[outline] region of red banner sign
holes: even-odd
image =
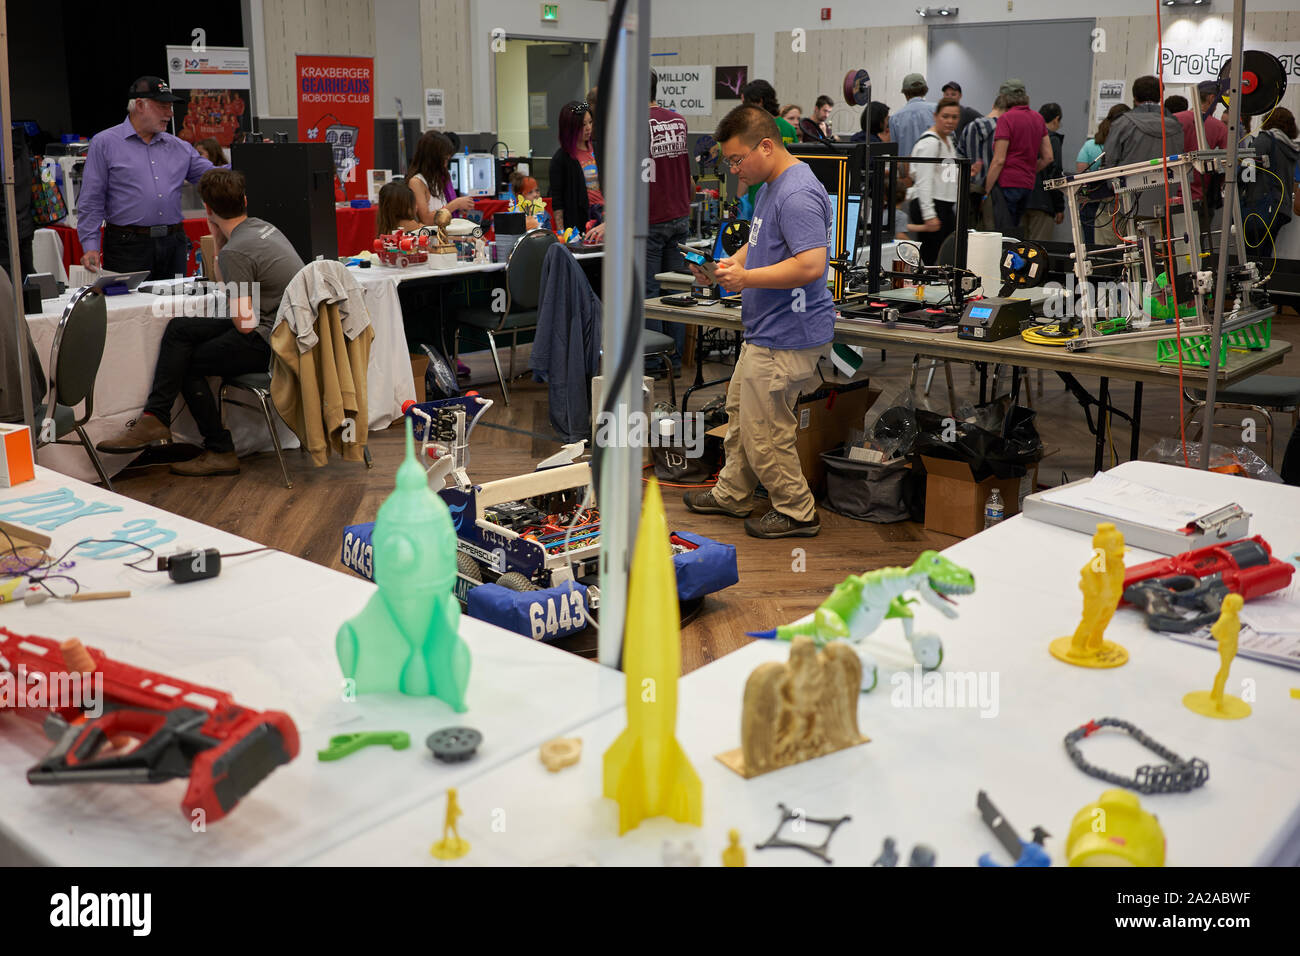
[[[328,142],[333,149],[336,171],[348,199],[366,198],[366,171],[373,168],[374,94],[373,57],[297,55],[298,138],[302,142]]]

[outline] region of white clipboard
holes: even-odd
[[[1022,511],[1027,518],[1071,529],[1089,535],[1095,534],[1097,523],[1110,522],[1123,534],[1126,545],[1166,555],[1173,555],[1227,541],[1250,537],[1250,515],[1234,502],[1212,509],[1199,516],[1183,530],[1169,530],[1055,501],[1047,500],[1047,496],[1065,489],[1075,489],[1092,482],[1091,477],[1056,488],[1026,496]]]

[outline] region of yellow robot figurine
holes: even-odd
[[[1080,588],[1083,594],[1083,611],[1080,623],[1072,636],[1056,638],[1049,646],[1050,654],[1069,664],[1091,668],[1114,668],[1127,663],[1129,654],[1126,649],[1116,643],[1104,639],[1104,632],[1111,621],[1122,597],[1125,573],[1123,536],[1112,523],[1100,523],[1092,540],[1094,553],[1081,571]]]
[[[680,617],[669,533],[658,482],[652,475],[646,489],[630,572],[623,657],[626,685],[627,727],[603,755],[603,795],[618,802],[620,836],[650,817],[667,816],[679,822],[701,826],[702,814],[702,783],[676,738],[677,690],[681,667]]]
[[[1241,719],[1253,713],[1250,704],[1230,693],[1225,693],[1225,686],[1231,664],[1237,652],[1240,623],[1238,616],[1244,601],[1241,595],[1230,593],[1224,597],[1219,618],[1211,628],[1211,634],[1216,639],[1221,663],[1215,677],[1212,691],[1193,691],[1184,696],[1183,703],[1189,709],[1201,715],[1218,719]]]
[[[458,859],[466,855],[470,849],[469,842],[461,838],[455,822],[463,813],[458,803],[456,788],[449,788],[447,792],[447,806],[442,839],[431,846],[431,855],[440,860],[449,860]]]
[[[722,866],[727,867],[746,867],[745,851],[740,844],[740,835],[738,830],[732,829],[728,832],[729,845],[722,853]]]

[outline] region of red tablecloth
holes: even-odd
[[[367,208],[336,208],[337,235],[338,239],[337,247],[339,256],[350,256],[362,251],[370,251],[377,234],[376,228],[377,208],[372,206]]]

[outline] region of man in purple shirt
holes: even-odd
[[[820,520],[797,453],[797,397],[818,379],[818,361],[833,339],[835,308],[826,280],[834,214],[828,194],[809,166],[787,151],[773,117],[761,108],[746,104],[728,113],[714,134],[723,158],[719,167],[736,175],[743,190],[760,183],[747,245],[718,262],[712,277],[694,265],[690,266],[698,282],[717,282],[729,292],[743,291],[743,319],[745,338],[726,396],[728,430],[725,441],[726,462],[713,489],[685,493],[684,502],[691,512],[745,518],[745,533],[757,538],[810,537],[820,533]],[[769,508],[760,518],[750,517],[759,483],[768,491]]]
[[[190,144],[166,132],[177,98],[162,79],[145,75],[131,85],[128,117],[123,123],[100,132],[91,139],[78,200],[78,235],[84,251],[80,264],[95,271],[101,268],[116,272],[149,271],[149,279],[163,279],[185,274],[190,244],[182,228],[181,189],[184,182],[195,182],[214,165],[199,154]],[[104,227],[102,255],[100,235],[101,223]]]

